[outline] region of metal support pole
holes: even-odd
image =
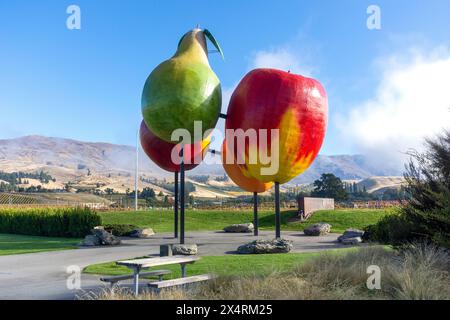
[[[181,158],[182,158],[180,166],[180,244],[185,244],[185,178],[184,157],[184,147],[183,145],[181,152]]]
[[[253,196],[254,206],[254,217],[253,221],[254,227],[254,236],[258,236],[258,196],[257,192],[254,192]]]
[[[135,296],[138,296],[139,292],[139,279],[140,267],[138,267],[136,266],[133,271],[133,277]]]
[[[137,133],[136,148],[136,164],[135,170],[136,168],[135,175],[135,211],[138,211],[138,185],[139,173],[138,175],[139,169],[139,140],[140,132],[138,129]]]
[[[280,205],[280,196],[279,183],[277,182],[275,182],[275,216],[276,234],[276,238],[279,239],[281,238],[281,224]]]
[[[175,192],[174,199],[174,238],[178,238],[178,215],[179,197],[179,193],[178,189],[179,187],[179,183],[178,179],[179,177],[179,173],[177,172],[175,172],[174,183],[174,194]]]
[[[184,278],[186,277],[186,265],[187,264],[183,263],[181,265],[181,277]]]

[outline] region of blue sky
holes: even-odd
[[[383,121],[365,123],[366,116],[374,119],[391,114],[392,107],[383,90],[400,94],[404,99],[394,105],[414,100],[415,84],[403,89],[391,81],[424,64],[432,77],[443,68],[431,68],[430,64],[441,62],[446,68],[450,41],[450,1],[379,1],[375,0],[271,1],[138,1],[88,0],[58,1],[51,0],[29,1],[0,1],[0,139],[32,134],[72,138],[88,141],[103,141],[122,144],[133,144],[140,119],[140,96],[145,79],[155,66],[172,55],[181,36],[198,24],[211,30],[223,48],[226,60],[222,61],[218,55],[211,55],[211,65],[221,80],[226,97],[246,72],[257,66],[288,68],[300,73],[310,75],[323,83],[329,95],[330,120],[328,133],[322,150],[322,154],[336,154],[370,152],[370,144],[388,145],[398,137],[392,127],[383,127]],[[66,7],[76,3],[81,9],[81,30],[67,30],[66,25]],[[369,30],[366,26],[367,6],[377,4],[381,10],[382,30]],[[406,136],[396,148],[396,152],[409,146],[417,143],[417,137]],[[441,106],[433,114],[442,121],[448,117]],[[397,118],[407,117],[410,112],[402,109],[395,113]],[[389,133],[383,141],[378,138],[378,130]],[[412,121],[423,118],[418,104],[416,114]],[[448,95],[443,95],[437,102],[447,103]],[[391,82],[392,88],[385,87]],[[352,125],[356,121],[362,125]]]

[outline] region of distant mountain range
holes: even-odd
[[[97,180],[101,180],[106,185],[111,184],[117,186],[115,188],[132,186],[135,167],[135,147],[123,145],[118,145],[107,143],[83,142],[77,140],[39,136],[26,136],[14,139],[0,140],[0,171],[12,172],[16,171],[33,172],[43,170],[55,177],[61,185],[68,182],[85,183],[93,183]],[[291,181],[291,184],[308,184],[319,178],[322,173],[332,173],[344,180],[359,180],[375,176],[400,176],[401,172],[387,169],[371,164],[370,160],[360,155],[339,155],[333,156],[319,155],[311,167],[303,174]],[[172,175],[160,169],[141,151],[139,164],[140,168],[140,174],[148,178],[163,179],[172,177]],[[224,175],[223,166],[203,164],[188,173],[188,176],[201,175],[219,176]],[[119,176],[121,181],[116,181]]]
[[[301,175],[294,179],[292,183],[309,183],[319,178],[322,173],[332,173],[344,180],[358,180],[376,176],[402,176],[402,171],[398,169],[394,169],[391,167],[383,167],[362,155],[332,155],[334,156],[319,155],[309,169]]]

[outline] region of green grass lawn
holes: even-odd
[[[47,251],[65,250],[70,249],[75,249],[77,244],[80,242],[80,239],[54,238],[31,236],[16,235],[6,234],[0,234],[0,255],[6,255],[19,254],[40,252]]]
[[[367,226],[373,224],[386,215],[390,214],[393,210],[357,209],[353,210],[318,211],[305,223],[287,221],[296,215],[296,211],[282,211],[282,230],[301,231],[308,225],[318,222],[326,222],[332,224],[332,232],[342,232],[349,227],[362,229]],[[72,249],[79,243],[81,239],[53,238],[0,234],[0,255],[4,255]],[[243,211],[197,210],[187,210],[186,215],[186,231],[219,230],[230,224],[251,222],[253,218],[253,211]],[[125,212],[101,212],[102,224],[131,224],[144,227],[151,227],[157,232],[173,232],[173,213],[169,211],[153,211]],[[261,230],[274,230],[274,215],[273,211],[264,210],[259,213],[259,222]]]
[[[261,274],[268,274],[274,271],[282,272],[291,270],[292,268],[324,253],[300,253],[278,254],[246,255],[208,256],[203,257],[196,263],[187,266],[187,276],[208,273],[213,273],[219,275],[238,275]],[[101,275],[117,275],[132,274],[130,269],[123,266],[119,266],[114,262],[92,265],[87,267],[82,271],[85,273]],[[177,278],[181,277],[181,269],[179,265],[170,265],[161,267],[163,269],[171,270],[172,274],[168,275],[165,279]],[[339,254],[343,254],[352,250],[358,250],[353,248],[344,249],[328,250],[327,253]]]
[[[332,224],[332,232],[342,232],[349,228],[362,228],[375,223],[384,216],[392,212],[392,210],[359,209],[349,210],[328,210],[316,212],[307,222],[303,223],[298,222],[288,223],[289,219],[296,216],[296,211],[286,211],[282,212],[282,230],[302,231],[308,225],[318,222],[326,222]],[[186,231],[215,230],[220,230],[230,224],[251,222],[253,219],[253,211],[243,211],[198,210],[197,210],[188,210],[185,215]],[[100,213],[103,224],[130,224],[142,227],[151,227],[157,232],[171,232],[173,229],[173,212],[169,211],[161,211],[151,210],[135,212],[131,211],[125,212],[104,212]],[[259,212],[259,225],[262,230],[273,230],[275,220],[273,211],[264,210]]]
[[[313,214],[311,218],[307,222],[303,223],[296,222],[288,224],[288,230],[302,230],[308,225],[320,222],[325,222],[332,225],[331,232],[342,233],[349,228],[363,229],[370,225],[376,224],[379,220],[385,216],[393,213],[395,209],[340,209],[335,211],[329,210],[319,211]]]

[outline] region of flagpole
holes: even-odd
[[[135,211],[138,211],[138,178],[139,164],[139,128],[137,132],[136,147],[136,155],[135,174]]]

